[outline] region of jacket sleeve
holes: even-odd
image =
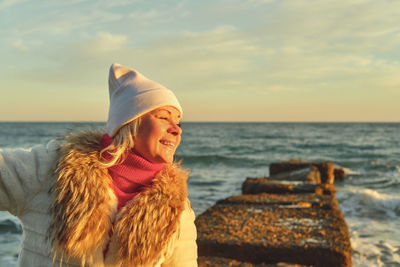
[[[16,216],[22,215],[28,203],[37,193],[41,188],[46,178],[49,177],[51,168],[54,164],[56,157],[56,151],[58,147],[58,142],[52,141],[46,146],[40,145],[36,146],[29,150],[17,149],[10,149],[0,150],[0,210],[7,210],[12,214]]]
[[[162,265],[162,267],[196,267],[197,265],[197,243],[196,245],[197,233],[196,228],[194,222],[195,218],[195,214],[190,206],[190,202],[188,200],[184,211],[182,212],[180,220],[180,227],[179,236],[175,244],[173,253]]]

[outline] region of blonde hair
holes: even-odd
[[[131,150],[134,146],[135,137],[137,136],[137,132],[140,125],[140,121],[141,121],[140,117],[125,125],[120,128],[115,136],[114,135],[113,141],[111,144],[100,151],[101,165],[106,168],[110,167],[114,165],[122,163],[125,159],[126,155],[125,151]],[[107,153],[112,156],[112,160],[107,160],[102,154]]]

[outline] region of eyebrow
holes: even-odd
[[[159,111],[165,111],[169,113],[169,115],[173,115],[172,114],[169,110],[162,108],[160,108]],[[180,113],[178,116],[179,120],[181,117]]]

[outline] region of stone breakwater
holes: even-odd
[[[352,251],[349,232],[335,196],[336,188],[333,180],[343,180],[345,176],[344,170],[334,168],[334,164],[327,162],[315,163],[292,160],[288,162],[274,163],[270,165],[271,177],[255,178],[247,178],[242,186],[242,195],[229,197],[219,201],[196,219],[196,223],[198,234],[198,241],[199,266],[351,266],[351,255]]]

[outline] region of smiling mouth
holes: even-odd
[[[160,143],[164,145],[174,147],[175,145],[175,143],[173,142],[168,141],[164,140],[160,140]]]

